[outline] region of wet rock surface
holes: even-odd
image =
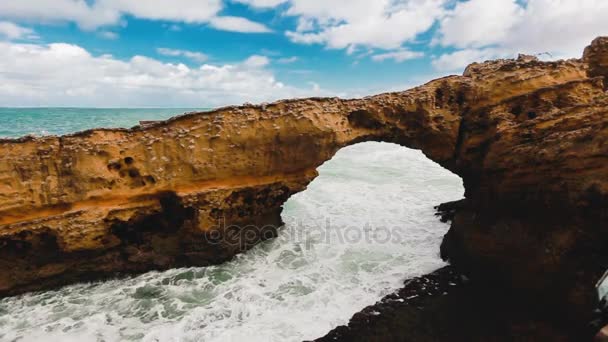
[[[339,341],[410,341],[414,342],[425,341],[582,341],[590,339],[587,331],[577,331],[556,317],[548,316],[542,308],[531,308],[524,305],[509,291],[505,292],[500,288],[490,289],[478,286],[452,267],[448,266],[427,275],[405,281],[403,288],[398,291],[383,298],[380,302],[366,308],[353,316],[348,325],[337,327],[325,336],[315,340],[320,342]]]

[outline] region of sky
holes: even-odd
[[[214,107],[234,104],[267,102],[283,98],[321,96],[359,97],[387,91],[404,90],[441,76],[461,73],[468,63],[497,58],[513,58],[519,53],[534,54],[546,59],[579,58],[583,49],[595,36],[608,35],[608,1],[604,0],[0,0],[0,107],[54,106],[67,107]]]

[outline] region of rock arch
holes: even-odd
[[[214,243],[214,227],[250,225],[280,225],[280,206],[295,192],[302,191],[316,175],[316,168],[342,147],[361,141],[384,141],[422,150],[427,156],[463,178],[468,202],[459,210],[441,248],[444,257],[474,277],[494,282],[506,282],[537,300],[567,308],[578,318],[592,305],[592,284],[607,263],[608,153],[608,97],[605,91],[607,38],[598,38],[586,51],[582,60],[543,62],[529,56],[470,65],[462,76],[445,77],[407,91],[383,94],[361,99],[316,98],[284,101],[258,106],[228,107],[205,113],[191,113],[158,123],[130,129],[97,129],[59,137],[26,138],[0,141],[0,294],[9,295],[85,279],[185,265],[205,265],[223,261],[266,235],[232,245]],[[38,258],[40,248],[53,257]]]

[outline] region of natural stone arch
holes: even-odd
[[[450,158],[458,130],[459,119],[445,109],[431,112],[436,105],[432,90],[423,88],[406,93],[387,94],[363,100],[313,99],[280,102],[264,106],[229,107],[208,113],[188,114],[156,125],[128,130],[94,130],[61,137],[27,138],[3,142],[3,191],[0,195],[3,253],[3,260],[7,260],[0,287],[8,294],[87,277],[85,269],[102,268],[100,275],[185,265],[202,265],[224,261],[244,247],[207,244],[216,227],[280,225],[280,206],[291,194],[303,190],[316,175],[316,168],[335,154],[341,147],[358,142],[372,140],[395,142],[414,147],[434,141],[445,147],[428,146],[429,153],[441,159]],[[34,264],[48,272],[41,283],[39,270],[23,272]],[[159,235],[166,241],[162,246],[152,246]],[[40,250],[48,250],[51,257],[41,256]],[[245,241],[246,248],[257,241]],[[452,116],[449,121],[438,113]],[[60,260],[58,266],[51,263],[55,259]]]
[[[303,190],[316,175],[316,168],[343,146],[363,141],[386,141],[421,150],[430,158],[463,178],[468,202],[457,213],[442,249],[444,256],[476,278],[509,283],[530,296],[525,299],[553,305],[574,320],[582,320],[595,299],[593,287],[608,260],[605,228],[608,204],[608,183],[605,158],[608,153],[605,81],[606,39],[598,39],[586,50],[584,59],[542,63],[531,56],[470,65],[463,75],[439,79],[409,91],[385,94],[357,100],[319,99],[290,100],[259,106],[227,107],[207,113],[192,113],[156,124],[130,129],[98,129],[60,137],[27,138],[0,141],[0,293],[7,295],[120,272],[137,272],[183,265],[202,265],[221,262],[238,250],[230,246],[208,244],[208,233],[222,221],[227,225],[278,224],[280,205],[293,193]]]

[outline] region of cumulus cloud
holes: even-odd
[[[244,4],[248,5],[252,7],[261,8],[272,8],[282,4],[288,1],[289,0],[232,0],[235,2]]]
[[[419,58],[425,55],[424,53],[407,50],[400,50],[386,53],[378,54],[372,56],[373,61],[379,62],[392,59],[396,62],[402,62],[407,60]]]
[[[337,0],[333,1],[319,0],[269,0],[265,6],[286,4],[285,15],[298,17],[296,29],[287,31],[286,35],[294,42],[304,44],[323,44],[330,48],[353,50],[357,47],[377,48],[396,51],[416,39],[418,35],[429,31],[436,22],[440,25],[433,43],[461,49],[478,49],[490,47],[498,47],[512,51],[529,53],[540,52],[550,52],[555,55],[571,57],[578,56],[582,48],[597,35],[608,34],[608,1],[602,0],[469,0],[465,1],[443,0]],[[237,0],[255,6],[263,6],[264,0]]]
[[[482,57],[501,51],[496,56],[512,55],[518,52],[531,54],[547,52],[559,58],[578,57],[584,46],[596,36],[608,34],[608,0],[468,0],[464,1],[444,0],[379,0],[375,1],[359,0],[235,0],[256,7],[267,7],[284,5],[284,15],[297,17],[297,24],[294,29],[286,31],[287,37],[293,42],[301,44],[321,44],[333,49],[345,49],[351,53],[359,48],[373,48],[386,50],[387,54],[380,54],[375,60],[387,60],[391,54],[397,55],[422,33],[428,33],[437,22],[438,29],[433,40],[433,44],[462,50],[439,57],[434,64],[442,68],[449,67],[446,61],[449,56],[459,59],[451,64],[450,68],[476,55]]]
[[[523,9],[519,6],[515,0],[472,0],[470,1],[458,3],[441,21],[440,37],[439,39],[442,45],[448,45],[455,46],[460,48],[484,46],[500,42],[507,38],[509,29],[520,20]]]
[[[75,22],[82,28],[91,30],[102,26],[117,25],[124,15],[130,15],[142,19],[204,24],[208,23],[215,28],[223,30],[241,32],[270,32],[263,24],[252,22],[247,19],[238,17],[225,17],[218,15],[224,6],[222,0],[173,0],[169,3],[165,0],[97,0],[93,1],[77,0],[21,0],[17,1],[0,1],[0,17],[41,22],[55,22],[60,21]]]
[[[272,32],[269,28],[264,25],[250,20],[245,18],[240,17],[228,16],[221,16],[219,17],[215,17],[210,19],[210,25],[217,29],[228,31],[248,33],[265,33]]]
[[[206,22],[215,17],[222,8],[222,0],[171,0],[170,3],[165,0],[148,0],[144,1],[138,0],[97,0],[96,5],[101,8],[105,8],[116,11],[133,15],[133,16],[145,19],[177,21],[181,21],[191,23],[197,23]]]
[[[432,64],[441,69],[453,68],[472,58],[492,58],[513,55],[517,53],[537,54],[547,52],[557,58],[565,58],[580,57],[583,48],[596,36],[608,34],[608,1],[600,0],[529,0],[522,2],[511,0],[471,0],[457,4],[441,21],[435,42],[445,46],[450,46],[464,49],[459,51],[441,56]],[[455,58],[450,63],[449,58]]]
[[[509,31],[508,35],[500,45],[528,53],[550,52],[559,57],[580,57],[583,48],[597,35],[608,35],[608,0],[528,0],[524,11],[519,20]]]
[[[249,67],[254,68],[259,68],[264,67],[270,64],[270,60],[268,57],[264,56],[256,55],[252,55],[254,56],[251,56],[243,62],[243,64]]]
[[[17,1],[0,1],[0,17],[35,21],[38,22],[47,22],[66,21],[75,22],[83,28],[92,29],[104,25],[119,23],[120,14],[116,9],[112,9],[97,3],[90,5],[85,0],[56,0],[52,1],[40,0],[21,0]]]
[[[162,55],[166,56],[177,57],[185,57],[194,61],[201,63],[207,60],[208,56],[204,53],[186,50],[166,48],[157,48],[157,52]]]
[[[300,17],[298,26],[295,31],[287,31],[286,36],[294,42],[306,44],[324,44],[330,48],[340,49],[355,46],[361,46],[388,49],[397,49],[407,42],[413,41],[417,35],[430,29],[435,21],[443,14],[446,0],[407,0],[403,1],[385,0],[337,0],[333,1],[319,0],[290,0],[290,6],[287,11],[287,15]]]
[[[9,40],[24,39],[37,39],[38,37],[32,29],[26,28],[7,21],[0,21],[0,38],[4,38]]]
[[[300,89],[286,85],[276,79],[272,72],[264,67],[269,63],[267,57],[253,56],[240,63],[219,65],[204,64],[194,69],[182,64],[165,63],[145,56],[137,56],[125,61],[117,59],[110,55],[95,56],[81,47],[63,43],[46,45],[0,42],[0,70],[6,70],[0,74],[0,104],[7,106],[106,106],[144,107],[151,106],[202,107],[275,100],[279,98],[330,95],[330,93],[321,93],[320,88]]]

